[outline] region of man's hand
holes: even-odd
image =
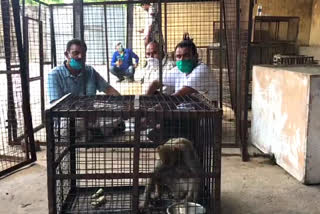
[[[138,64],[133,64],[133,67],[136,68],[138,67]]]
[[[121,66],[123,62],[121,61],[123,60],[120,60],[116,61],[116,66],[119,67]]]
[[[161,86],[160,82],[157,80],[156,80],[152,82],[147,91],[146,95],[153,95]]]
[[[111,86],[109,87],[105,90],[105,94],[110,95],[117,96],[121,95],[118,91]]]
[[[140,33],[144,33],[144,29],[141,29],[137,31]]]

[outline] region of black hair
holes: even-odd
[[[175,52],[177,48],[190,48],[192,52],[192,55],[195,56],[196,60],[197,61],[198,61],[198,57],[197,48],[195,44],[194,45],[193,40],[194,39],[190,38],[189,33],[187,33],[187,32],[183,34],[183,39],[180,43],[179,42],[175,48]]]
[[[147,44],[147,46],[151,44],[152,44],[156,45],[158,52],[158,54],[162,57],[164,57],[165,54],[163,49],[159,42],[155,41],[157,40],[153,40]]]
[[[157,47],[158,49],[160,45],[156,40],[153,40],[151,41],[147,44],[147,46],[151,44],[155,44]]]
[[[76,45],[82,46],[81,47],[85,50],[83,51],[87,51],[87,47],[85,42],[79,39],[73,38],[75,39],[70,40],[67,44],[66,50],[69,51],[70,51],[71,46],[75,44]]]
[[[146,0],[142,1],[140,5],[142,6],[145,5],[151,5],[151,2],[149,0]]]

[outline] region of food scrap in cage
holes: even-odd
[[[98,207],[105,203],[106,201],[106,196],[104,195],[104,191],[101,187],[100,189],[98,189],[96,193],[95,193],[91,196],[91,200],[90,204],[94,207]]]

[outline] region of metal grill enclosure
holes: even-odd
[[[155,96],[111,96],[103,95],[80,97],[68,95],[61,99],[46,111],[47,136],[48,146],[47,154],[48,168],[48,185],[49,213],[139,213],[139,204],[143,200],[143,190],[148,178],[152,176],[158,157],[156,148],[170,138],[181,137],[187,138],[192,142],[200,161],[204,173],[199,174],[202,182],[197,203],[203,205],[209,213],[219,213],[220,207],[221,132],[221,121],[222,111],[216,108],[214,104],[201,95],[183,96],[185,97],[159,95]],[[165,213],[167,208],[174,202],[168,193],[148,208],[151,213]],[[98,192],[104,192],[99,195],[103,201],[97,205],[93,195]]]

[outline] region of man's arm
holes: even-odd
[[[63,96],[63,92],[59,83],[58,78],[56,71],[53,71],[48,74],[48,79],[47,86],[49,97],[50,103],[51,103],[56,100],[62,97]]]
[[[139,62],[139,58],[138,55],[136,55],[132,50],[132,57],[136,60],[136,64],[140,63]]]
[[[186,86],[185,86],[178,91],[173,94],[175,96],[181,96],[188,95],[194,93],[198,93],[198,91],[190,87]]]
[[[117,90],[110,85],[111,86],[107,87],[105,91],[103,92],[108,95],[119,96],[121,95]]]
[[[161,86],[160,82],[157,80],[156,80],[152,82],[147,91],[146,95],[153,95]]]
[[[117,96],[121,94],[108,83],[105,80],[94,68],[91,67],[91,69],[93,69],[93,73],[94,72],[97,90],[102,91],[108,95],[113,95]]]
[[[116,66],[115,62],[117,61],[116,54],[117,53],[114,53],[112,58],[111,65],[112,66]]]

